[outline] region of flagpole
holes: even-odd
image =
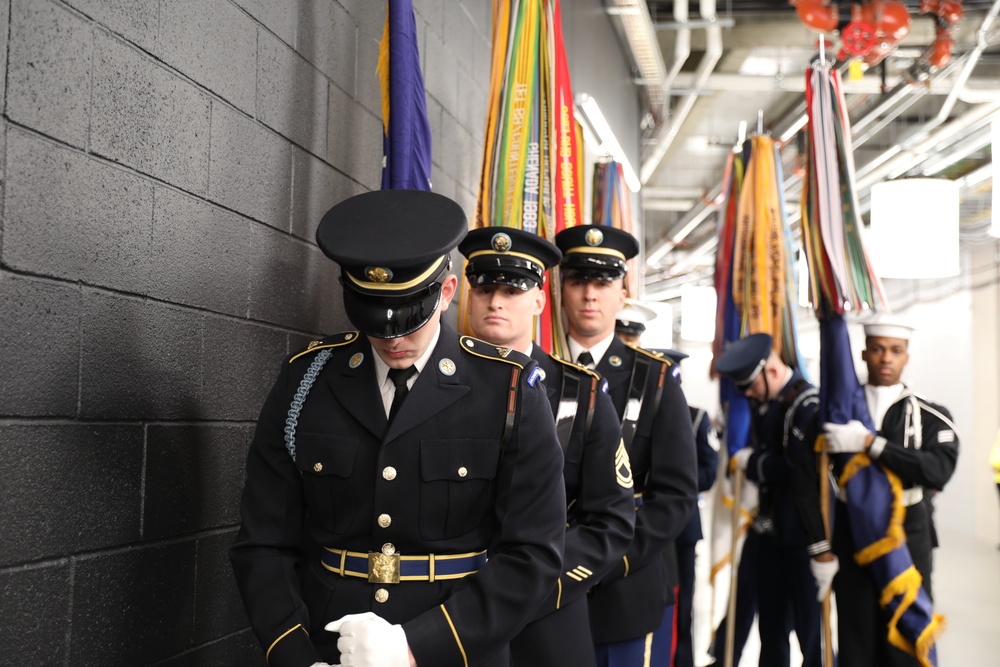
[[[737,467],[733,474],[733,497],[732,520],[731,560],[730,583],[727,617],[724,662],[725,667],[733,667],[736,624],[736,611],[739,554],[738,543],[740,532],[740,515],[742,491],[743,471]]]
[[[817,464],[819,480],[820,510],[826,539],[829,544],[831,537],[830,514],[830,501],[829,456],[826,446],[826,436],[819,435],[816,445],[819,451],[819,455]],[[831,619],[831,588],[826,592],[822,601],[821,615],[822,623],[822,634],[823,666],[828,667],[834,667]]]

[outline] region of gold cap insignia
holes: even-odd
[[[362,362],[364,358],[364,353],[356,353],[350,358],[349,363],[350,368],[354,369],[358,367]]]
[[[456,365],[450,358],[445,358],[440,361],[438,366],[441,373],[447,376],[453,375],[456,371]]]
[[[382,267],[368,267],[365,272],[369,280],[376,283],[385,283],[392,279],[392,273],[389,269]]]
[[[502,233],[497,233],[492,237],[491,246],[497,252],[503,253],[509,251],[512,246],[512,241],[509,235]]]
[[[609,361],[610,365],[614,367],[620,367],[622,364],[622,359],[618,356],[610,356]]]
[[[597,229],[590,229],[585,236],[585,240],[588,245],[593,246],[599,246],[603,241],[604,237],[603,232]]]

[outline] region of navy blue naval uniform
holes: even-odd
[[[787,667],[790,659],[788,633],[794,628],[802,653],[804,667],[821,667],[820,629],[821,625],[821,607],[816,598],[818,592],[809,565],[810,556],[829,550],[820,513],[819,483],[813,446],[818,432],[819,397],[816,389],[796,369],[775,399],[757,407],[752,416],[752,438],[755,448],[747,463],[746,476],[759,487],[759,512],[751,530],[758,532],[757,576],[759,627],[761,642],[760,667]]]
[[[628,448],[637,499],[635,535],[625,555],[591,592],[590,603],[591,628],[596,643],[620,642],[641,637],[660,627],[666,608],[673,603],[672,587],[677,584],[668,573],[667,552],[687,524],[696,504],[696,454],[690,414],[680,385],[671,372],[669,361],[639,348],[627,346],[615,337],[595,369],[608,381],[610,394],[619,420],[627,423],[626,414],[633,374],[641,363],[649,365],[634,435]]]
[[[613,403],[605,391],[606,385],[597,373],[545,353],[537,346],[532,346],[531,356],[544,372],[544,383],[564,450],[564,476],[567,504],[567,530],[562,572],[557,583],[539,609],[535,618],[510,644],[514,667],[569,665],[584,667],[596,664],[588,616],[587,592],[624,554],[632,539],[635,517],[632,474]],[[563,420],[560,405],[564,398],[564,385],[568,382],[578,386],[577,394],[572,397],[574,413]]]
[[[263,407],[247,462],[247,481],[241,505],[242,524],[230,555],[251,623],[272,667],[308,667],[318,660],[338,664],[337,634],[324,631],[325,624],[350,613],[370,611],[403,628],[411,651],[421,666],[509,666],[507,644],[560,575],[565,528],[565,498],[561,477],[563,464],[551,412],[533,360],[516,352],[501,353],[489,343],[462,337],[442,323],[439,341],[394,420],[387,423],[367,339],[354,331],[332,336],[287,360]],[[369,552],[401,554],[400,583],[370,583],[367,569]],[[294,460],[285,442],[289,409],[319,355],[330,354],[301,405],[294,431]]]
[[[946,407],[933,403],[904,386],[899,396],[886,411],[877,434],[885,440],[869,449],[869,455],[882,466],[898,475],[902,484],[905,510],[903,524],[907,547],[928,596],[934,597],[931,581],[932,569],[933,529],[927,503],[922,501],[924,489],[942,490],[953,474],[957,464],[959,445],[956,427]],[[832,545],[840,561],[840,569],[834,581],[834,589],[837,595],[839,650],[842,665],[853,667],[919,667],[917,659],[891,645],[887,638],[888,615],[878,604],[880,592],[875,585],[868,568],[857,565],[853,557],[856,550],[850,534],[850,520],[845,503],[837,501]]]

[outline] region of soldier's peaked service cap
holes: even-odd
[[[730,378],[738,389],[745,391],[754,381],[764,367],[772,347],[773,339],[769,334],[763,333],[752,334],[733,343],[716,359],[715,368],[719,374]]]
[[[544,283],[544,272],[557,264],[562,256],[559,249],[549,241],[533,233],[508,227],[491,226],[471,230],[459,246],[459,250],[468,260],[465,273],[472,287],[493,284],[511,286],[524,291]]]
[[[340,265],[345,311],[352,324],[365,334],[380,338],[395,338],[413,333],[429,321],[441,301],[441,282],[450,268],[449,254],[467,232],[467,219],[461,207],[449,198],[431,192],[408,190],[380,190],[354,196],[339,203],[323,216],[316,233],[317,243],[323,252]]]
[[[561,270],[564,277],[592,280],[612,280],[624,277],[626,272],[626,261],[638,254],[639,248],[638,242],[631,234],[613,227],[601,225],[580,225],[564,229],[555,238],[556,244],[563,253]]]

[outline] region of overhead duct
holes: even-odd
[[[627,45],[640,79],[640,84],[647,96],[652,117],[657,125],[663,122],[666,95],[662,84],[667,79],[667,72],[659,46],[646,0],[605,0],[606,12],[614,18]]]
[[[643,161],[640,171],[640,179],[643,184],[647,182],[666,154],[694,105],[698,95],[697,91],[682,96],[670,116],[668,123],[655,132],[652,138],[655,142],[648,157]],[[702,0],[699,4],[699,13],[702,19],[708,26],[706,30],[706,50],[697,68],[693,84],[693,90],[698,91],[707,82],[722,54],[722,42],[721,27],[717,21],[715,0]]]

